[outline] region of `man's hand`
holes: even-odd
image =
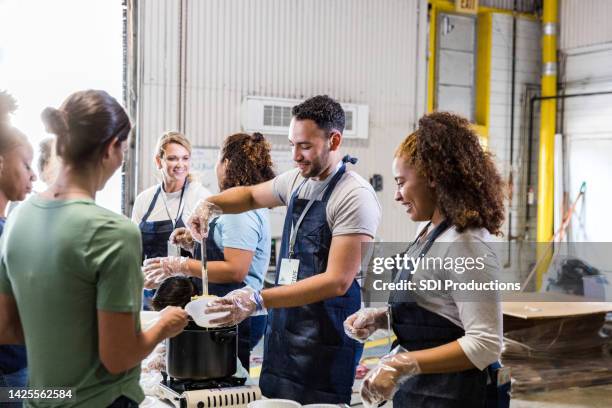
[[[243,287],[245,288],[238,289],[231,292],[222,298],[216,299],[210,303],[209,307],[205,309],[205,314],[219,313],[226,312],[227,314],[210,322],[212,325],[229,326],[238,324],[247,318],[252,315],[259,315],[267,313],[261,294],[248,286]]]
[[[387,308],[364,308],[349,316],[344,322],[344,330],[347,336],[361,342],[365,342],[376,330],[380,329],[387,328],[388,324],[388,319]]]
[[[196,241],[201,242],[207,237],[209,221],[214,218],[224,213],[218,206],[204,199],[197,204],[192,214],[187,221],[187,225],[193,237]]]

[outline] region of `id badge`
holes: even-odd
[[[297,282],[299,266],[300,261],[298,259],[282,258],[281,262],[278,283],[280,285],[289,285]]]
[[[180,246],[176,244],[174,244],[170,241],[168,241],[167,244],[167,256],[173,256],[177,257],[180,256]]]

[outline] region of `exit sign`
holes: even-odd
[[[457,12],[467,13],[471,13],[476,14],[478,10],[478,0],[456,0],[455,3]]]

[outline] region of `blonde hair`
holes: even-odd
[[[155,150],[155,157],[163,158],[165,153],[165,147],[171,143],[175,143],[180,145],[187,149],[191,156],[192,150],[192,146],[189,140],[182,133],[175,131],[167,131],[160,137],[157,143]]]
[[[175,143],[180,145],[188,151],[191,157],[192,151],[192,147],[191,142],[187,139],[185,135],[179,132],[175,131],[166,131],[158,140],[155,150],[155,158],[163,159],[165,154],[165,149],[168,144]],[[191,182],[194,180],[194,177],[190,172],[187,176],[187,180]]]
[[[394,154],[394,158],[399,158],[403,159],[411,166],[415,167],[419,173],[423,174],[421,162],[418,156],[417,147],[417,132],[412,132],[414,133],[409,134],[396,149]]]

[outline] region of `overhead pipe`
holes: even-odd
[[[612,94],[612,91],[602,91],[598,92],[590,92],[571,94],[564,94],[544,97],[538,96],[534,96],[530,98],[529,103],[528,137],[528,154],[529,159],[527,162],[527,172],[529,181],[528,184],[528,189],[531,188],[531,169],[532,163],[531,159],[533,147],[534,116],[535,107],[534,106],[536,101],[545,100],[545,101],[552,100],[562,100],[579,97],[587,97]],[[528,204],[526,211],[525,229],[529,229],[529,221],[531,217],[530,207]]]
[[[516,238],[512,233],[513,219],[512,209],[514,190],[514,173],[513,169],[514,165],[514,147],[515,115],[515,102],[516,94],[515,90],[516,86],[516,63],[517,57],[516,53],[517,31],[517,15],[518,11],[517,6],[517,0],[514,0],[513,6],[512,23],[512,57],[511,80],[511,96],[510,129],[510,146],[509,169],[508,186],[509,184],[508,207],[508,235],[507,239],[508,249],[507,259],[504,268],[509,268],[511,265],[511,241]]]

